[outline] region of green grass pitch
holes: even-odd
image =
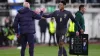
[[[51,47],[47,46],[35,46],[34,52],[34,56],[57,56],[58,48],[57,46],[49,46]],[[0,48],[0,56],[20,56],[20,50],[19,50],[15,47],[11,47],[13,48]],[[89,55],[87,56],[100,56],[100,44],[90,44],[89,47]],[[68,51],[69,49],[68,50],[68,45],[65,46],[67,51],[68,56],[77,56],[75,55],[70,55]],[[25,56],[29,56],[29,52],[28,51],[29,49],[27,47]]]

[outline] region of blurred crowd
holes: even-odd
[[[5,25],[4,26],[0,26],[0,47],[4,47],[13,46],[18,46],[18,48],[22,48],[20,46],[21,42],[20,44],[20,37],[21,39],[20,35],[20,30],[18,30],[19,32],[18,34],[19,36],[16,35],[13,27],[13,20],[9,17],[7,17],[4,21]],[[47,19],[43,19],[39,20],[38,25],[40,29],[40,39],[39,39],[35,38],[35,43],[46,44],[48,44],[48,46],[52,46],[50,45],[54,44],[52,45],[57,46],[57,42],[55,41],[57,41],[55,33],[56,31],[56,25],[54,19],[55,18],[51,18],[49,22],[47,22]],[[49,41],[47,43],[45,42],[46,40],[46,33],[48,29],[49,37]],[[53,43],[52,41],[53,38]],[[36,35],[35,37],[37,37]],[[20,26],[19,27],[20,29]],[[40,40],[40,43],[39,41]]]
[[[63,0],[67,3],[70,3],[68,2],[73,3],[86,3],[84,2],[89,3],[100,3],[100,0]],[[58,2],[62,0],[40,0],[40,3],[46,3],[51,2],[60,3]],[[29,0],[25,0],[27,1],[33,3],[35,3],[35,1]],[[37,0],[37,1],[38,1],[39,0]],[[31,2],[31,1],[32,1],[33,2]]]
[[[15,33],[13,28],[13,20],[10,17],[7,17],[4,21],[6,21],[4,22],[5,24],[4,26],[0,26],[0,47],[3,47],[3,46],[12,46],[12,44],[17,44],[17,46],[20,46],[20,36],[18,36],[16,37]],[[46,38],[46,35],[45,34],[46,34],[46,29],[48,28],[49,31],[49,34],[50,34],[49,45],[51,45],[50,41],[51,41],[51,38],[53,36],[53,39],[54,39],[54,45],[56,45],[56,42],[55,42],[55,30],[57,29],[55,27],[54,19],[51,19],[51,21],[48,23],[46,19],[41,19],[38,24],[39,25],[40,29],[41,36],[40,39],[41,41],[40,41],[41,43],[45,43],[45,38]],[[14,43],[12,41],[16,40],[17,43]],[[19,30],[19,35],[20,35],[20,30]],[[42,41],[43,38],[44,40]],[[44,35],[44,36],[43,36]],[[17,39],[17,40],[16,39]]]
[[[13,22],[12,18],[8,17],[4,20],[5,25],[4,26],[0,26],[0,47],[5,46],[11,46],[15,44],[15,45],[20,46],[20,36],[17,36],[16,37],[15,32],[13,28]],[[40,34],[41,32],[40,37],[40,43],[46,44],[45,43],[46,33],[46,29],[48,29],[49,33],[48,31],[49,35],[49,40],[48,45],[51,46],[51,38],[53,38],[53,44],[56,46],[57,45],[56,42],[57,44],[56,40],[57,42],[55,34],[56,28],[56,26],[54,22],[54,21],[53,17],[50,21],[51,22],[47,22],[47,21],[48,20],[44,19],[39,20],[39,23],[38,24],[40,28]],[[71,3],[86,3],[84,2],[91,3],[100,3],[100,0],[70,0],[66,0],[66,3],[69,3],[71,1]],[[54,0],[40,0],[40,3],[47,3],[52,1]],[[0,0],[0,2],[6,2],[6,0]],[[55,0],[56,4],[57,3],[61,0]],[[33,2],[34,2],[34,0],[32,1],[33,0],[28,0],[26,1]],[[19,31],[19,35],[20,35],[20,29]],[[36,43],[38,41],[36,38]]]
[[[15,39],[13,38],[15,33],[14,34],[14,30],[12,24],[12,19],[9,17],[7,17],[4,21],[5,25],[4,26],[0,26],[0,46],[10,46],[12,42],[11,40]]]

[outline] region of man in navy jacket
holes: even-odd
[[[34,52],[33,54],[34,50],[33,52],[34,48],[34,40],[35,28],[35,24],[34,20],[37,19],[41,19],[41,16],[37,14],[31,10],[30,9],[30,4],[28,2],[24,2],[23,5],[24,7],[19,10],[17,15],[16,16],[14,21],[14,25],[15,33],[18,34],[18,23],[20,27],[21,43],[21,48],[22,46],[21,52],[21,56],[25,56],[25,51],[27,43],[28,41],[29,47],[29,52],[30,56],[34,56]]]

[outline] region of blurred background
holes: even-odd
[[[89,39],[95,38],[99,40],[100,40],[100,33],[99,35],[100,29],[100,16],[99,18],[100,14],[100,0],[65,0],[67,5],[66,5],[65,9],[71,11],[73,14],[73,16],[75,12],[78,11],[78,6],[82,4],[86,5],[86,12],[84,16],[85,18],[85,23],[86,29],[85,33],[89,34]],[[1,26],[5,26],[6,24],[5,20],[6,21],[8,20],[12,25],[13,23],[13,21],[17,13],[17,9],[18,10],[23,7],[22,4],[25,0],[5,0],[0,0],[0,24]],[[58,4],[60,0],[26,0],[28,2],[31,4],[31,9],[37,13],[39,13],[42,9],[45,13],[49,13],[48,14],[53,12],[54,11],[58,9]],[[36,25],[36,36],[39,42],[40,42],[40,30],[38,24],[38,20],[35,21]],[[48,33],[48,29],[46,32],[46,40],[45,40],[47,43],[49,38]],[[50,19],[46,20],[49,21],[49,20]]]
[[[73,14],[74,16],[74,13],[78,11],[78,6],[82,4],[86,5],[86,13],[84,15],[85,19],[85,23],[86,29],[85,33],[89,34],[89,39],[96,38],[100,39],[98,38],[100,38],[100,33],[99,35],[100,29],[100,16],[99,18],[100,14],[100,0],[65,0],[67,5],[66,5],[65,9],[71,11]],[[10,23],[14,24],[13,23],[13,21],[17,13],[17,9],[18,10],[23,7],[22,4],[25,0],[5,0],[0,0],[0,24],[1,26],[5,26],[5,20],[7,20],[7,18],[10,19]],[[26,0],[27,1],[30,3],[31,3],[31,9],[37,13],[38,13],[42,10],[46,13],[51,13],[56,10],[58,9],[58,2],[61,0]],[[38,24],[38,20],[35,21],[36,25],[36,36],[38,39],[39,42],[41,40],[39,40],[40,38],[40,32]],[[48,34],[48,30],[47,29],[46,36],[46,40],[44,41],[48,42],[48,38],[49,38]],[[47,19],[48,22],[50,19]]]
[[[18,13],[17,11],[24,6],[22,5],[24,1],[26,1],[30,3],[31,5],[31,9],[37,13],[38,15],[41,10],[42,10],[47,14],[54,12],[56,10],[58,10],[58,4],[60,0],[0,0],[0,34],[2,35],[2,33],[5,37],[5,38],[9,36],[6,35],[9,29],[8,30],[5,28],[9,27],[13,33],[14,34],[12,27],[13,22],[17,13]],[[100,43],[100,0],[63,0],[66,1],[66,5],[65,9],[71,11],[73,14],[74,16],[74,13],[78,11],[78,9],[79,5],[84,4],[82,5],[86,5],[86,13],[84,14],[85,22],[86,29],[85,33],[88,34],[89,34],[89,42],[92,43],[90,42],[95,43]],[[41,36],[39,24],[39,20],[35,20],[36,32],[36,36],[35,34],[36,38],[36,43],[41,43],[41,39],[40,41]],[[48,29],[46,29],[45,39],[45,43],[48,43],[49,41],[49,36]],[[15,38],[10,38],[11,40],[10,42],[12,43],[9,45],[16,45],[14,44],[17,40],[16,36]],[[10,44],[6,42],[8,40],[6,39],[4,40],[6,45]],[[47,19],[47,22],[51,21],[49,20],[51,19]],[[1,42],[2,40],[0,38],[0,40]],[[1,36],[0,36],[1,37],[3,36]],[[53,43],[53,40],[52,41]]]

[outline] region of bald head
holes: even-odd
[[[28,2],[24,2],[23,5],[25,7],[26,7],[30,8],[30,4]]]

